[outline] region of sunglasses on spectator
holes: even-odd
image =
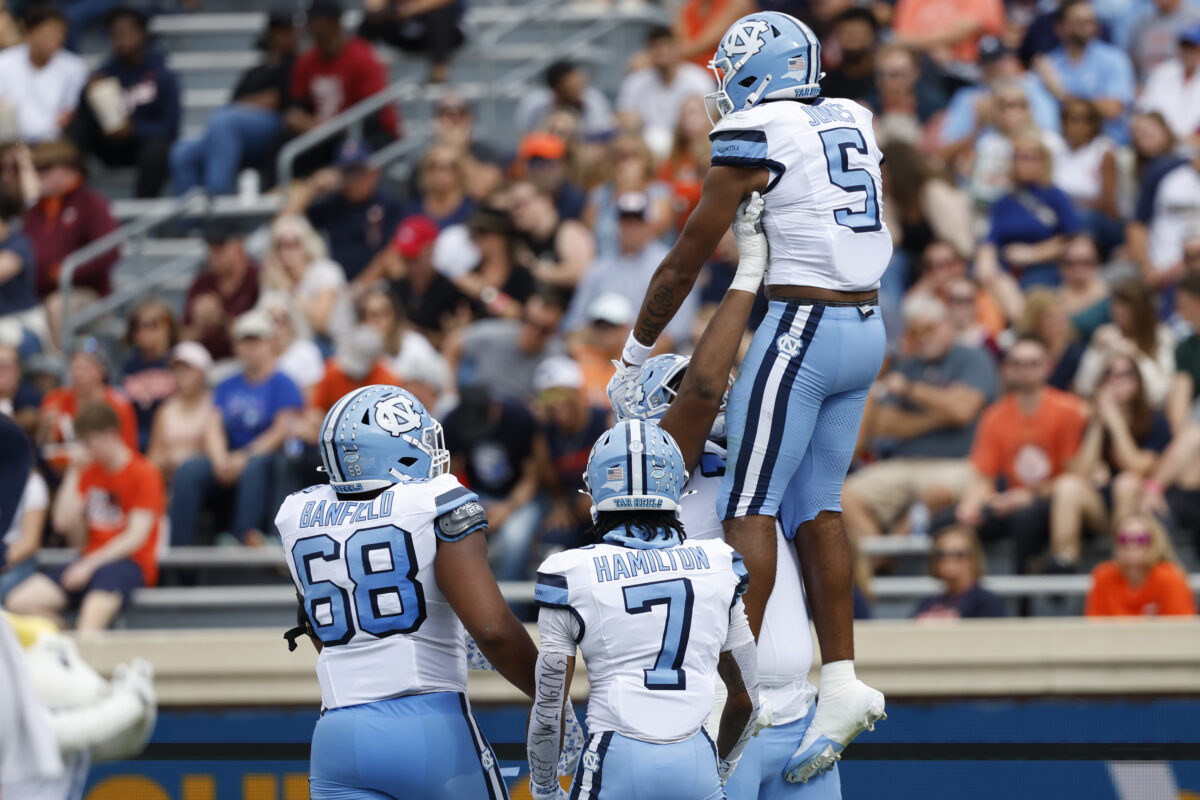
[[[139,319],[135,327],[140,330],[145,329],[155,329],[160,327],[165,324],[165,319],[160,316]]]
[[[1151,538],[1149,532],[1119,532],[1116,536],[1116,540],[1119,545],[1129,546],[1130,545],[1143,546],[1148,546]]]
[[[295,237],[285,237],[277,239],[277,246],[280,248],[293,248],[302,246],[302,243],[300,239]]]
[[[446,161],[432,161],[427,163],[426,168],[428,170],[453,170],[455,166],[454,162]]]
[[[926,261],[926,269],[933,270],[956,267],[960,264],[960,260],[950,257],[937,259],[930,259]]]
[[[437,109],[437,116],[453,119],[465,119],[469,114],[468,110],[464,107],[458,106],[448,106]]]
[[[944,560],[949,559],[960,560],[968,558],[970,554],[969,551],[961,549],[947,549],[937,548],[932,551],[932,556],[934,560]]]
[[[1041,162],[1044,157],[1041,152],[1027,151],[1023,152],[1019,151],[1014,154],[1014,159],[1018,161],[1033,162]]]
[[[1028,108],[1028,101],[1023,99],[1011,99],[1009,100],[1003,100],[999,101],[998,106],[1003,109],[1008,108]]]
[[[1061,263],[1064,266],[1084,266],[1093,267],[1097,265],[1098,263],[1096,259],[1091,257],[1073,257],[1063,259]]]
[[[956,293],[948,296],[947,301],[952,304],[957,304],[970,305],[974,303],[975,299],[974,295],[970,293]]]
[[[1019,368],[1040,368],[1044,363],[1042,359],[1019,359],[1013,358],[1008,361],[1009,365]]]
[[[533,329],[537,332],[543,335],[549,335],[554,333],[557,326],[549,324],[536,322],[528,318],[524,318],[523,324]]]

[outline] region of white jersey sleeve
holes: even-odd
[[[712,165],[766,169],[770,176],[762,222],[768,240],[770,259],[765,280],[767,285],[799,285],[843,291],[865,291],[877,288],[892,254],[892,240],[883,219],[882,156],[874,135],[871,112],[853,100],[821,98],[809,103],[788,100],[768,102],[724,117],[710,133]]]
[[[486,527],[486,517],[476,495],[460,485],[455,477],[444,475],[425,482],[395,485],[368,501],[341,500],[327,484],[312,487],[286,498],[276,518],[291,574],[315,633],[324,644],[316,665],[325,708],[338,708],[402,695],[442,691],[465,691],[467,671],[463,627],[438,587],[433,571],[438,540],[453,541]]]
[[[686,494],[681,498],[680,518],[688,540],[723,539],[723,528],[716,510],[720,487],[726,471],[726,449],[710,441],[706,441],[699,462],[692,471],[685,487]]]
[[[566,610],[576,619],[578,644],[586,664],[591,687],[587,723],[590,732],[615,731],[632,738],[652,742],[674,742],[697,733],[713,702],[719,655],[728,639],[731,608],[749,581],[739,555],[721,541],[684,542],[670,547],[638,549],[605,543],[559,553],[546,560],[538,570],[535,599],[540,607]]]

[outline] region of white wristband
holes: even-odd
[[[622,357],[625,362],[633,366],[641,366],[649,357],[653,350],[653,345],[648,346],[644,345],[637,341],[632,331],[631,331],[623,348]]]
[[[750,275],[740,272],[734,274],[728,290],[741,290],[756,296],[762,280],[762,273]]]

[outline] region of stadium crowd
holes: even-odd
[[[491,142],[453,86],[452,51],[463,42],[461,2],[368,0],[361,28],[349,31],[334,0],[313,0],[300,28],[290,13],[271,13],[259,42],[263,62],[246,72],[196,140],[180,138],[180,83],[150,37],[147,12],[124,6],[105,11],[112,52],[93,72],[66,44],[98,19],[92,1],[0,14],[0,182],[0,408],[25,427],[40,456],[17,522],[4,538],[0,595],[13,611],[55,613],[86,595],[80,626],[106,627],[131,588],[156,583],[156,554],[169,545],[270,546],[274,512],[283,496],[318,480],[320,420],[344,392],[371,383],[402,383],[443,421],[454,472],[486,502],[496,576],[524,580],[548,549],[580,544],[590,516],[581,478],[590,446],[611,420],[604,390],[651,275],[698,201],[711,146],[703,96],[715,86],[704,65],[730,21],[759,7],[795,13],[822,36],[823,95],[853,99],[873,109],[884,161],[885,218],[896,248],[880,293],[892,351],[866,407],[856,465],[844,488],[845,521],[853,539],[901,533],[931,538],[931,571],[947,588],[915,609],[917,617],[1000,616],[1006,605],[978,584],[983,572],[1071,574],[1094,568],[1088,615],[1197,613],[1176,552],[1193,557],[1200,543],[1200,3],[1193,0],[900,0],[866,5],[847,0],[682,0],[673,25],[651,29],[614,98],[591,86],[583,64],[556,61],[514,109],[515,154]],[[241,169],[259,169],[266,186],[277,147],[387,85],[377,46],[426,50],[431,84],[448,82],[412,181],[396,186],[369,157],[404,131],[396,108],[372,117],[360,137],[334,141],[308,156],[261,253],[253,254],[239,225],[217,220],[202,231],[208,254],[181,307],[147,298],[126,315],[124,339],[83,338],[61,365],[59,270],[65,256],[116,228],[109,200],[88,185],[88,162],[135,166],[135,193],[234,192]],[[727,235],[659,348],[687,353],[731,280],[737,253]],[[71,310],[108,295],[116,252],[74,272]],[[38,575],[33,556],[41,544],[86,545],[71,566]]]

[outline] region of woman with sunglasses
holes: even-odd
[[[154,417],[161,404],[175,392],[175,384],[168,356],[172,348],[179,340],[178,322],[170,306],[161,299],[149,299],[140,303],[129,318],[125,338],[130,353],[122,368],[121,387],[133,403],[137,415],[139,449],[145,453],[149,444]]]
[[[1099,564],[1092,572],[1092,586],[1087,597],[1084,615],[1095,617],[1193,615],[1197,613],[1196,600],[1188,585],[1186,575],[1179,566],[1170,538],[1161,523],[1152,515],[1136,514],[1125,518],[1118,527],[1115,537],[1113,559]]]
[[[1003,617],[1009,614],[1002,598],[982,587],[978,581],[986,571],[986,563],[981,544],[973,529],[962,525],[954,525],[942,529],[933,535],[929,573],[943,582],[944,590],[941,594],[926,599],[920,603],[913,615],[917,619],[949,619]]]
[[[1114,287],[1110,301],[1110,312],[1113,322],[1096,329],[1081,360],[1075,381],[1075,392],[1090,397],[1097,389],[1107,364],[1117,354],[1127,355],[1135,360],[1142,378],[1150,405],[1157,410],[1164,405],[1174,372],[1174,355],[1176,336],[1169,326],[1159,321],[1151,289],[1142,281],[1128,280]]]
[[[316,342],[326,354],[332,351],[332,344],[354,326],[354,312],[346,275],[342,267],[331,259],[324,241],[303,215],[283,214],[272,223],[269,250],[263,261],[263,285],[265,289],[287,292],[292,296]]]
[[[1093,398],[1094,412],[1077,455],[1066,472],[1055,480],[1051,496],[1049,573],[1073,573],[1080,554],[1082,533],[1086,530],[1097,534],[1107,532],[1111,519],[1123,519],[1136,508],[1144,479],[1151,475],[1162,453],[1171,442],[1171,429],[1164,415],[1150,407],[1140,372],[1134,359],[1127,355],[1116,355],[1109,360],[1102,380]]]

